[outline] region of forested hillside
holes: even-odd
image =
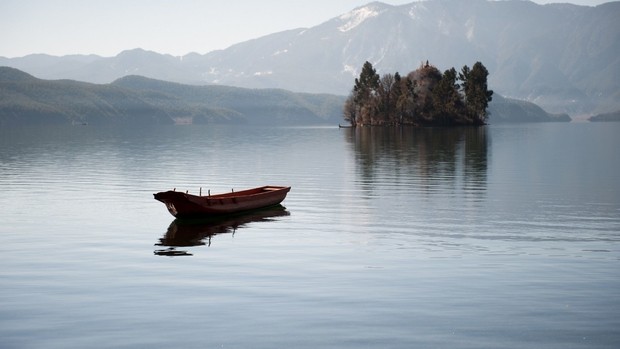
[[[96,84],[67,80],[42,80],[13,68],[0,67],[0,124],[55,124],[70,123],[107,124],[111,123],[142,124],[243,123],[278,124],[317,124],[336,121],[341,115],[344,97],[328,95],[304,94],[272,89],[264,90],[217,86],[191,86],[132,76],[123,78],[110,84]]]

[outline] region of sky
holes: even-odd
[[[114,56],[125,50],[139,48],[176,56],[181,56],[191,52],[203,54],[215,50],[224,49],[234,44],[289,29],[315,26],[373,0],[159,0],[0,0],[0,56],[12,58],[30,54],[43,53],[58,56],[73,54],[95,54],[106,57]],[[539,4],[558,2],[568,2],[579,5],[594,6],[611,0],[565,0],[561,1],[535,0]],[[394,5],[411,3],[416,0],[383,0],[382,2]]]

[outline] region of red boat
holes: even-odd
[[[183,219],[201,218],[234,214],[280,204],[285,198],[291,187],[281,186],[264,186],[256,188],[239,191],[233,191],[229,193],[203,196],[174,191],[161,192],[153,194],[155,199],[165,204],[169,212],[176,218]]]

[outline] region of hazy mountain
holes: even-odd
[[[620,110],[615,112],[606,113],[595,115],[589,118],[589,121],[605,121],[620,122]]]
[[[442,70],[482,62],[489,71],[490,88],[502,95],[532,101],[552,112],[565,112],[575,115],[608,112],[620,109],[620,2],[611,2],[595,7],[560,4],[539,5],[532,2],[519,0],[499,1],[475,0],[435,0],[413,2],[407,5],[395,6],[374,2],[313,27],[289,30],[237,44],[225,49],[201,55],[193,53],[179,58],[138,49],[123,52],[116,57],[80,56],[57,57],[37,55],[11,59],[0,58],[0,65],[12,66],[46,79],[67,78],[98,83],[109,83],[123,76],[136,74],[163,80],[192,84],[217,84],[256,88],[280,88],[300,92],[348,94],[365,60],[371,61],[380,73],[408,73],[427,60]]]
[[[50,124],[77,123],[101,124],[120,123],[128,124],[219,123],[287,124],[304,125],[325,123],[334,124],[342,122],[342,113],[345,97],[339,95],[296,93],[279,89],[250,89],[217,85],[206,86],[186,85],[132,75],[117,80],[110,84],[96,84],[67,80],[42,80],[14,68],[0,67],[0,125],[35,124],[46,123]],[[570,121],[569,115],[552,115],[530,102],[508,99],[496,94],[489,106],[490,123],[565,121]]]
[[[110,84],[97,84],[66,80],[41,80],[14,68],[0,67],[0,124],[49,124],[78,123],[101,124],[119,123],[130,124],[217,123],[284,124],[304,124],[337,123],[342,117],[343,96],[296,93],[282,90],[268,89],[261,90],[219,86],[191,86],[134,76],[125,77]]]
[[[522,100],[507,98],[500,95],[494,94],[493,99],[489,104],[488,109],[490,114],[488,122],[491,124],[510,123],[537,122],[570,122],[572,118],[566,113],[556,114],[548,113],[536,104]]]
[[[551,111],[577,114],[594,110],[620,108],[620,20],[620,1],[592,8],[567,4],[541,5],[526,1],[436,0],[416,2],[398,7],[376,2],[357,9],[312,28],[295,30],[261,38],[206,55],[201,69],[207,82],[251,86],[276,86],[294,90],[325,91],[347,95],[365,60],[370,61],[380,73],[397,72],[408,73],[427,60],[441,69],[459,68],[481,60],[490,71],[489,83],[492,89],[502,95],[533,101]]]
[[[324,94],[297,93],[279,89],[251,89],[235,87],[214,85],[204,86],[186,85],[147,78],[139,76],[129,76],[114,81],[112,85],[124,88],[141,93],[147,101],[154,105],[159,105],[161,101],[161,95],[176,99],[179,103],[178,108],[191,105],[206,107],[216,110],[232,111],[251,123],[280,124],[313,124],[329,122],[336,123],[342,119],[342,107],[344,103],[344,96]]]

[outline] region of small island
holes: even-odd
[[[398,72],[380,77],[370,62],[366,61],[344,106],[344,119],[354,126],[398,126],[402,125],[433,126],[485,125],[488,117],[487,106],[492,99],[493,91],[488,89],[487,84],[488,71],[481,62],[476,62],[471,69],[465,65],[458,74],[454,67],[442,73],[434,66],[426,62],[403,78]]]

